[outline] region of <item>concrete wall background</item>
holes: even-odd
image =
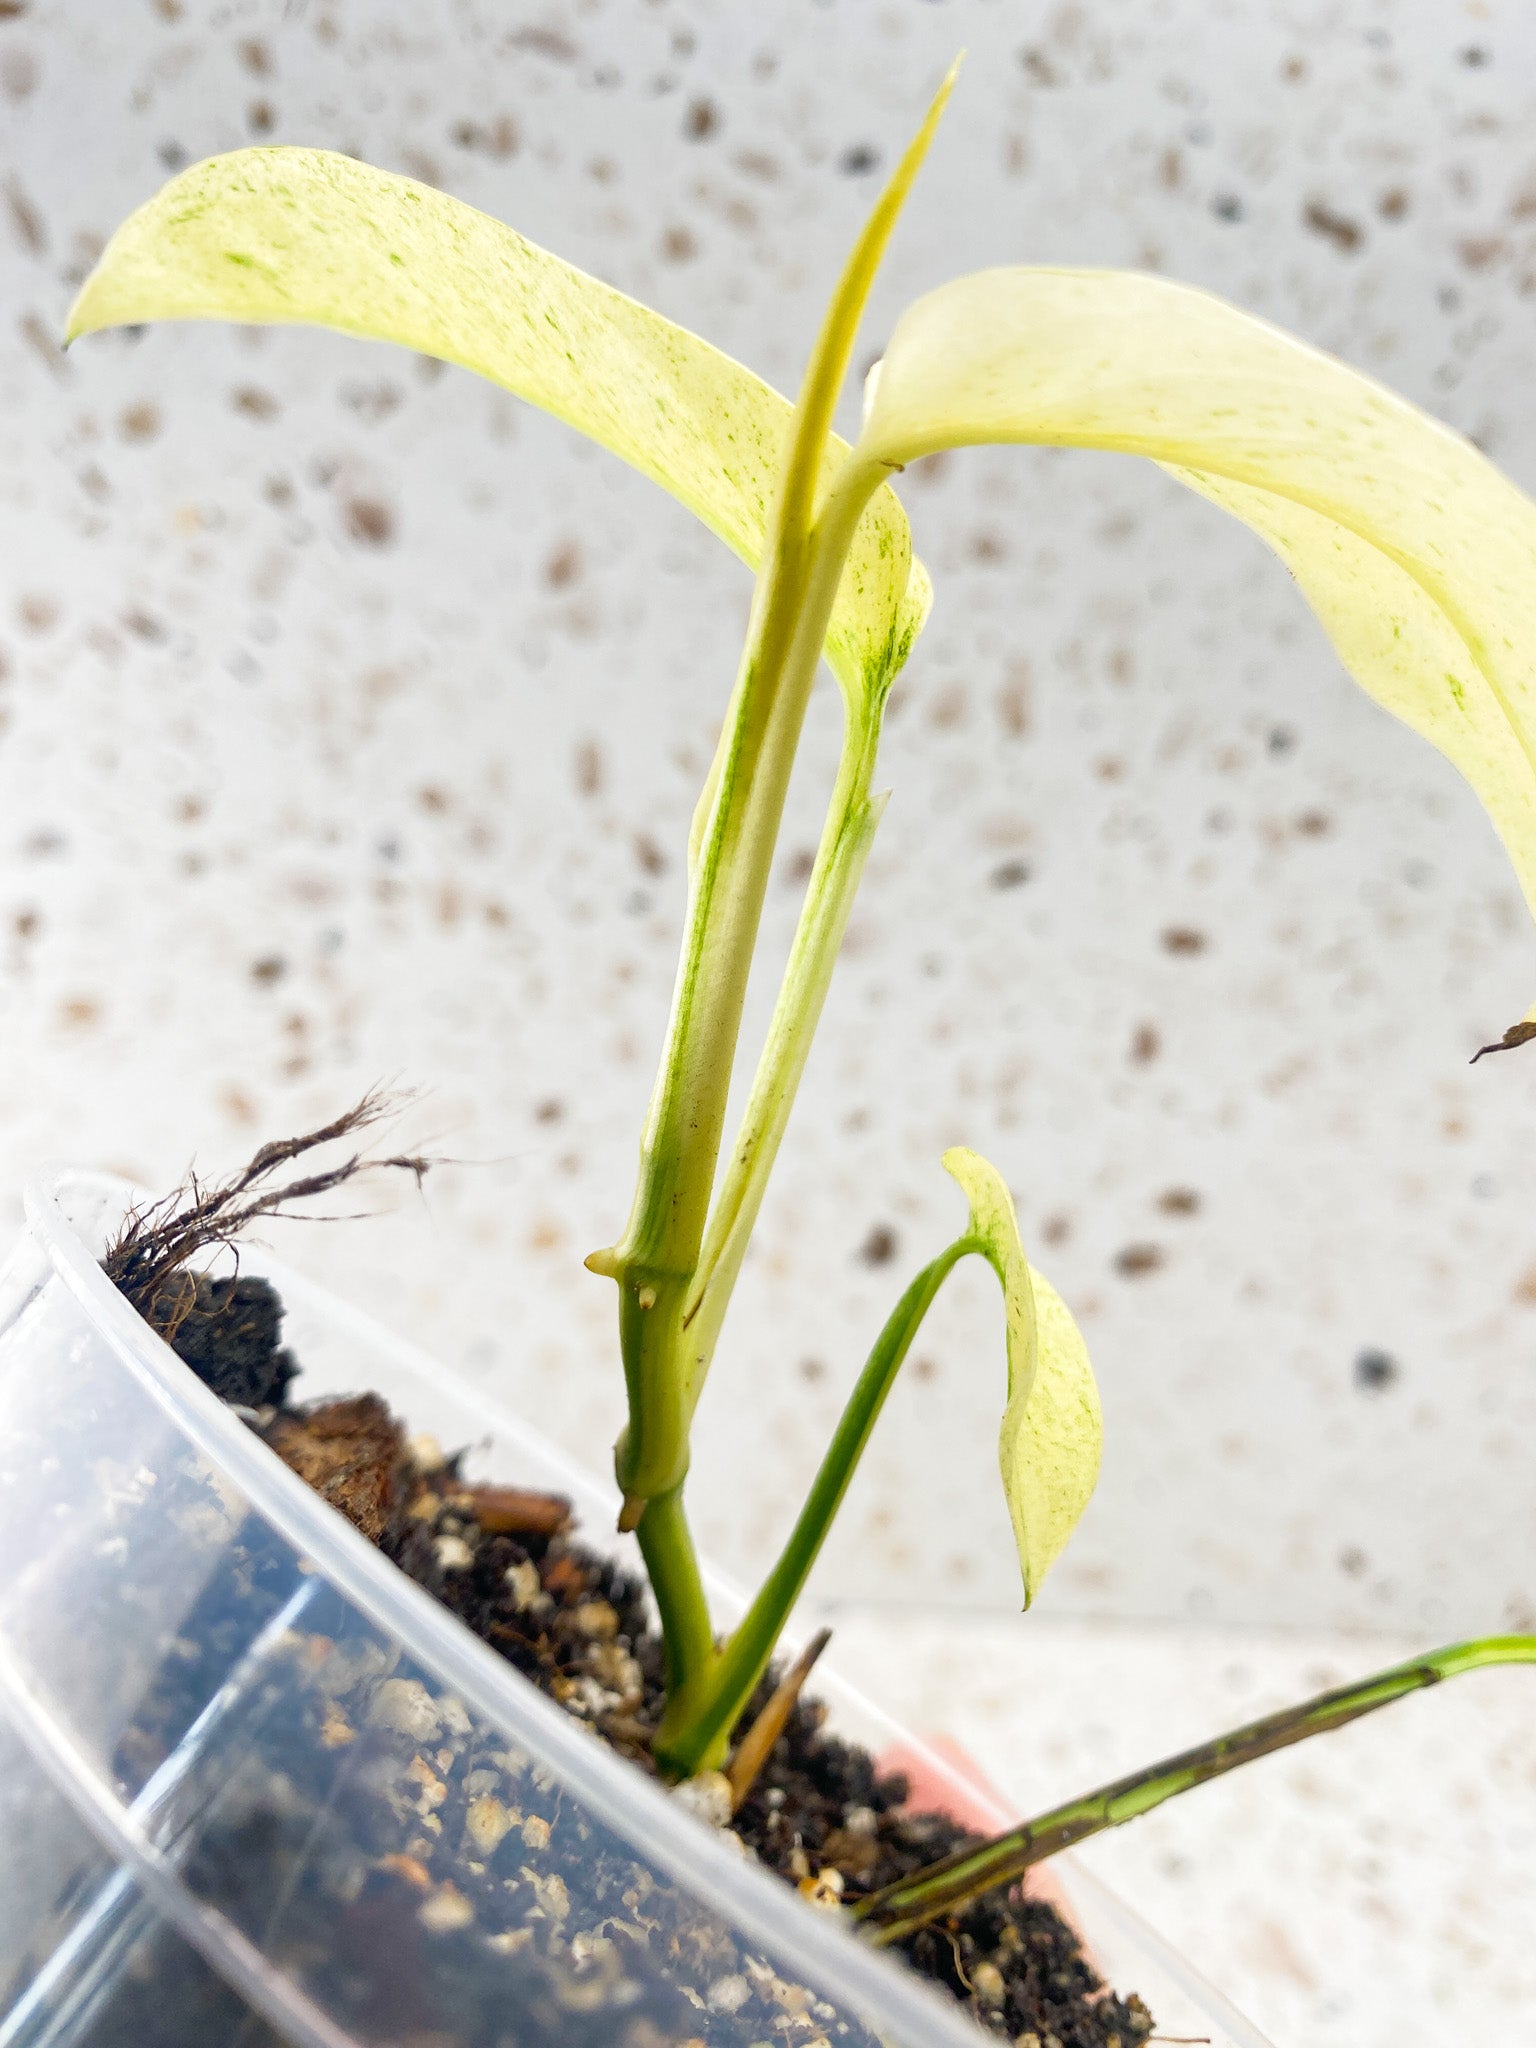
[[[607,1447],[620,1418],[609,1293],[578,1261],[619,1227],[672,974],[686,824],[730,677],[749,589],[740,568],[648,484],[470,377],[326,335],[184,329],[85,342],[65,361],[51,339],[100,238],[179,163],[253,140],[321,142],[443,184],[792,385],[839,254],[955,46],[970,46],[963,85],[871,309],[868,355],[908,296],[968,267],[1013,260],[1147,265],[1218,290],[1392,381],[1536,488],[1536,21],[1521,5],[1252,0],[1061,4],[459,5],[447,0],[32,0],[0,17],[0,1006],[0,1180],[10,1197],[43,1156],[118,1167],[156,1185],[327,1115],[380,1075],[421,1087],[406,1133],[468,1159],[376,1219],[284,1247],[466,1372],[494,1380],[561,1440]],[[707,1548],[745,1573],[784,1525],[872,1331],[956,1214],[939,1151],[974,1142],[1012,1178],[1029,1242],[1079,1314],[1103,1382],[1109,1439],[1101,1493],[1045,1597],[1058,1611],[1454,1632],[1535,1620],[1536,1062],[1465,1060],[1530,1001],[1536,946],[1493,835],[1449,768],[1348,686],[1284,576],[1253,540],[1155,473],[1117,459],[1002,450],[930,466],[903,490],[940,598],[888,731],[892,804],[699,1434],[694,1499]],[[995,1298],[977,1273],[935,1313],[821,1571],[821,1597],[1012,1606],[1015,1578],[992,1458],[1002,1370]],[[830,685],[814,712],[769,931],[783,945],[837,745]],[[887,1265],[860,1258],[877,1224],[897,1240]]]

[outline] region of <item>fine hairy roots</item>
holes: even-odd
[[[324,1145],[356,1137],[396,1114],[399,1099],[377,1088],[332,1122],[307,1134],[263,1144],[243,1169],[223,1180],[205,1181],[192,1170],[172,1192],[129,1212],[101,1262],[108,1277],[158,1333],[172,1338],[194,1305],[197,1290],[187,1262],[209,1248],[232,1249],[239,1235],[260,1219],[303,1214],[297,1205],[377,1172],[396,1170],[411,1173],[419,1183],[434,1161],[422,1156],[371,1157],[358,1150],[335,1166],[283,1178],[281,1172]]]

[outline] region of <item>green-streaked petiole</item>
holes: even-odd
[[[805,1502],[779,1558],[722,1653],[696,1670],[670,1701],[653,1743],[654,1754],[667,1775],[687,1776],[723,1761],[732,1731],[767,1666],[789,1614],[805,1584],[899,1370],[927,1312],[948,1274],[962,1257],[983,1247],[966,1233],[920,1271],[892,1311],[861,1372]]]
[[[925,1924],[995,1888],[1015,1883],[1035,1864],[1106,1829],[1120,1825],[1182,1793],[1290,1745],[1343,1726],[1398,1699],[1466,1671],[1502,1664],[1536,1663],[1536,1634],[1485,1638],[1453,1645],[1270,1715],[1055,1808],[979,1846],[960,1851],[905,1880],[867,1896],[851,1909],[879,1946],[897,1942]]]
[[[694,1283],[684,1314],[694,1366],[691,1400],[697,1400],[783,1137],[833,975],[838,953],[886,798],[869,794],[880,733],[879,705],[860,717],[850,710],[839,771],[786,968],[751,1091],[709,1221]]]

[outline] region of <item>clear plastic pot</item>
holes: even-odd
[[[0,1282],[0,2048],[354,2048],[468,2048],[546,2038],[624,2048],[713,2041],[743,1987],[779,2012],[764,2041],[967,2048],[982,2038],[963,2013],[738,1854],[547,1699],[363,1540],[189,1374],[107,1283],[95,1261],[132,1191],[101,1176],[63,1175],[28,1192],[28,1227]],[[375,1389],[415,1428],[473,1448],[468,1470],[571,1494],[591,1541],[612,1525],[613,1498],[522,1426],[298,1275],[256,1259],[281,1289],[305,1395]],[[554,1819],[572,1889],[599,1867],[635,1873],[602,1941],[562,1944],[557,1935],[569,1889],[537,1894],[555,1940],[488,1939],[450,1879],[454,1856],[484,1861],[487,1838],[438,1839],[430,1876],[411,1849],[432,1822],[434,1743],[475,1748],[502,1825],[516,1819],[515,1787]],[[1139,1990],[1165,2033],[1203,2036],[1216,2048],[1265,2048],[1259,2036],[1103,1889],[1064,1863],[1060,1876],[1094,1956],[1122,1990]],[[747,1959],[711,2006],[684,2002],[668,1968],[677,1944]],[[837,1728],[878,1752],[912,1740],[853,1692],[827,1680]]]

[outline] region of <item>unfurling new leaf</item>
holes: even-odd
[[[1026,1607],[1031,1603],[1047,1570],[1063,1549],[1092,1494],[1100,1465],[1102,1424],[1096,1385],[1084,1341],[1064,1303],[1049,1282],[1031,1269],[1021,1244],[1012,1198],[998,1171],[976,1152],[958,1146],[945,1153],[942,1163],[971,1202],[971,1245],[992,1264],[1004,1296],[1007,1340],[1008,1396],[999,1438],[999,1462],[1022,1569]]]

